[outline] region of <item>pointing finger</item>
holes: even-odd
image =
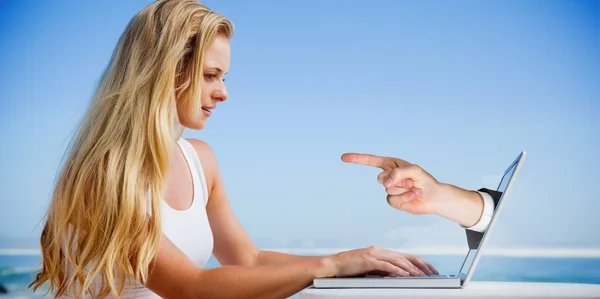
[[[349,163],[359,164],[376,167],[383,168],[385,164],[385,158],[378,156],[369,154],[351,153],[346,153],[341,156],[342,161]]]

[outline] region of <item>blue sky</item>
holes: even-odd
[[[386,204],[384,190],[375,182],[379,170],[341,163],[340,154],[353,151],[395,156],[417,163],[442,181],[468,188],[495,187],[501,173],[522,149],[529,155],[490,242],[496,247],[600,247],[600,235],[592,231],[600,225],[600,203],[596,189],[600,166],[600,122],[595,118],[600,111],[600,1],[361,1],[339,0],[317,1],[208,1],[204,3],[229,17],[236,25],[228,83],[230,99],[216,110],[204,131],[187,131],[186,136],[206,140],[217,154],[233,209],[253,239],[270,239],[285,244],[286,238],[318,240],[335,239],[353,247],[381,244],[388,246],[464,246],[464,233],[457,225],[436,216],[414,216],[394,210]],[[0,0],[0,140],[0,237],[36,237],[48,203],[54,177],[68,138],[87,106],[94,86],[129,18],[150,1],[34,1]]]

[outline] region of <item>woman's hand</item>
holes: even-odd
[[[435,268],[423,259],[417,256],[401,253],[374,246],[366,248],[347,251],[330,256],[335,268],[334,272],[336,277],[343,277],[363,275],[368,273],[381,272],[394,276],[419,276],[439,274]]]

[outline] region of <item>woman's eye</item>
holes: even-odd
[[[211,79],[211,80],[216,78],[218,76],[214,74],[205,74],[205,76],[204,74],[205,78],[210,79]]]

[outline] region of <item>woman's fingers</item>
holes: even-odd
[[[426,274],[404,257],[395,257],[393,263],[406,271],[407,271],[413,276],[422,276],[426,275]]]
[[[419,256],[406,254],[374,246],[361,250],[364,254],[361,254],[367,268],[364,273],[376,273],[382,271],[390,275],[409,276],[422,276],[439,274],[435,268]]]
[[[410,273],[413,275],[418,276],[423,276],[428,275],[427,273],[416,264],[406,258],[406,257],[399,253],[396,253],[396,254],[398,261],[410,269]],[[407,268],[402,268],[405,269]]]
[[[387,261],[378,259],[373,259],[371,262],[372,266],[372,270],[377,271],[383,271],[390,274],[395,275],[404,276],[408,276],[411,274],[410,273],[399,267]]]
[[[404,254],[393,251],[387,250],[384,254],[384,259],[389,262],[402,269],[409,273],[413,276],[423,276],[427,274],[416,265],[411,262],[413,261],[408,260]]]
[[[435,275],[439,274],[435,268],[427,262],[421,258],[417,256],[411,255],[407,255],[406,257],[410,262],[416,266],[427,275]]]
[[[370,246],[372,247],[342,252],[331,256],[336,265],[336,272],[333,276],[341,276],[343,277],[361,275],[365,275],[369,273],[385,273],[391,276],[421,276],[434,274],[438,274],[432,266],[419,257],[390,250],[375,246]]]
[[[419,264],[420,263],[424,264],[424,268],[426,266],[431,272],[432,274],[429,275],[438,275],[439,273],[437,269],[432,265],[428,262],[424,260],[424,259],[420,257],[416,257],[416,258]]]
[[[395,257],[393,252],[389,250],[374,246],[367,249],[366,254],[367,252],[366,259],[372,263],[375,268],[369,269],[370,271],[377,270],[384,271],[391,274],[391,275],[408,276],[414,273],[410,267],[410,266],[405,263],[400,262],[398,258]]]
[[[429,263],[425,261],[424,261],[427,266],[432,272],[433,274],[431,275],[437,275],[439,274],[438,270]]]

